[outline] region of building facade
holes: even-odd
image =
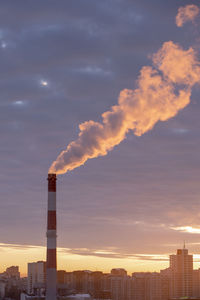
[[[12,266],[7,268],[5,273],[8,278],[12,278],[17,280],[21,278],[20,277],[19,266]]]
[[[34,289],[40,289],[45,288],[46,276],[46,262],[42,261],[37,261],[39,262],[28,263],[28,280],[27,293],[30,295],[35,293]]]
[[[178,249],[176,255],[170,255],[170,296],[171,298],[192,297],[193,295],[193,255],[189,255],[187,249],[183,248],[184,249]]]

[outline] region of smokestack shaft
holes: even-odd
[[[56,240],[57,236],[56,231],[56,174],[48,174],[48,206],[47,227],[47,254],[46,275],[46,300],[56,300],[56,296],[57,292],[56,288],[57,278],[57,267]]]

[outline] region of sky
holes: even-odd
[[[0,273],[9,265],[19,265],[22,274],[26,274],[26,263],[45,259],[47,199],[47,175],[49,167],[59,154],[71,141],[76,140],[79,132],[79,124],[89,120],[101,121],[101,114],[117,103],[120,91],[124,89],[134,89],[141,69],[144,65],[152,65],[152,56],[167,40],[180,44],[185,50],[192,46],[198,52],[200,40],[200,16],[193,22],[188,22],[182,27],[176,27],[175,19],[179,7],[191,4],[200,5],[198,0],[100,0],[42,0],[14,0],[0,1],[0,130],[1,134],[0,161],[1,168],[0,177]],[[58,251],[58,267],[68,271],[82,269],[109,271],[113,267],[126,268],[129,273],[137,271],[158,271],[169,266],[168,256],[183,246],[184,240],[190,253],[195,254],[195,268],[200,268],[200,109],[200,86],[195,85],[192,91],[191,103],[174,117],[165,122],[158,122],[153,129],[138,137],[130,132],[124,141],[105,156],[89,160],[84,165],[58,177],[57,183]]]

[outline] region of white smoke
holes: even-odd
[[[62,174],[74,169],[82,165],[89,159],[105,155],[117,145],[123,141],[129,131],[133,131],[135,135],[139,136],[152,129],[158,121],[165,121],[175,116],[178,112],[189,104],[190,100],[192,86],[196,83],[200,83],[200,67],[199,62],[196,57],[195,51],[191,48],[187,50],[183,49],[178,45],[170,41],[164,43],[157,53],[152,58],[154,67],[145,66],[141,69],[139,77],[137,81],[137,88],[134,90],[125,89],[120,92],[117,105],[112,106],[110,110],[102,114],[102,123],[90,120],[79,125],[80,132],[77,140],[73,141],[67,146],[66,150],[62,151],[58,157],[53,163],[49,170],[50,173]],[[179,87],[178,92],[175,92],[175,87]]]

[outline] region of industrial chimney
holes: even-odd
[[[48,206],[47,227],[47,253],[46,274],[46,300],[56,300],[57,294],[56,284],[57,282],[57,269],[56,248],[56,236],[57,238],[56,231],[56,174],[48,174]]]

